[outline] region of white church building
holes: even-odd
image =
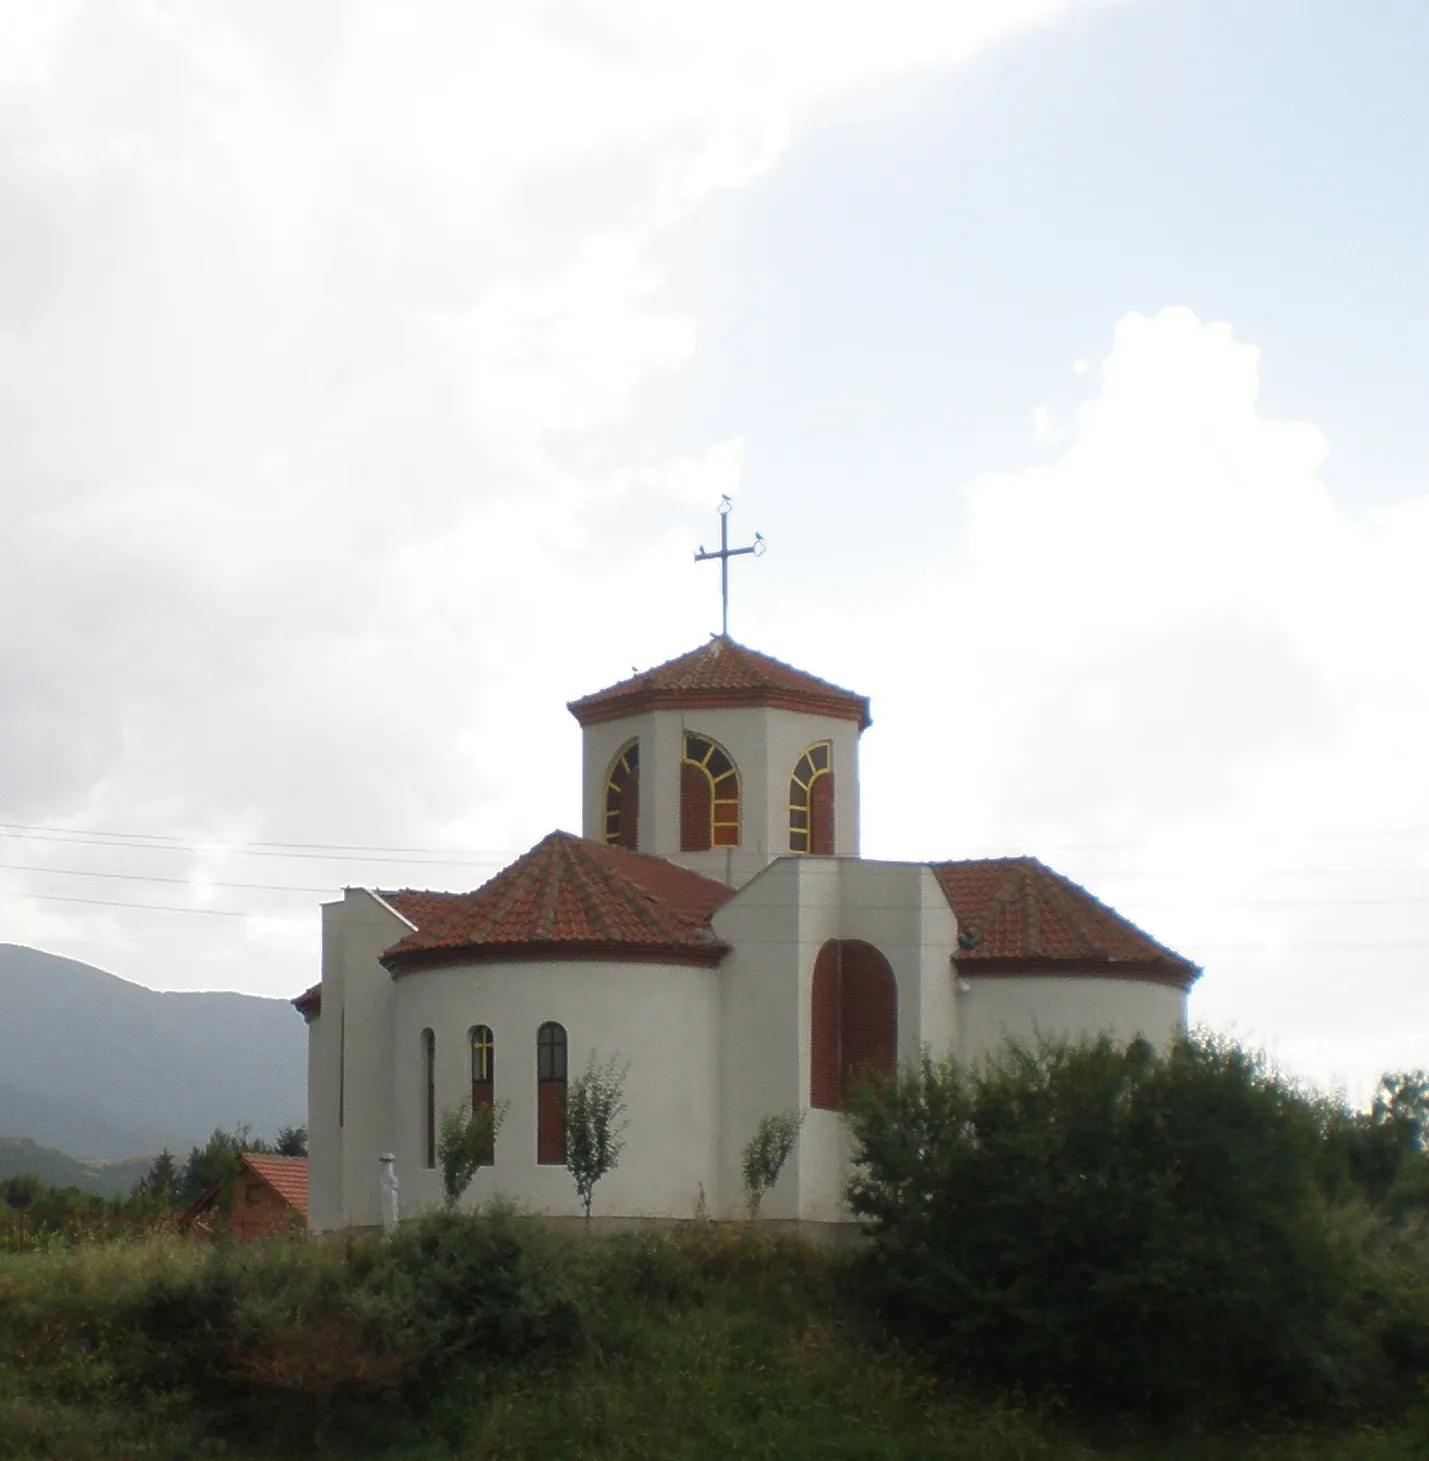
[[[310,1225],[317,1230],[380,1222],[379,1156],[394,1153],[405,1213],[442,1200],[436,1136],[442,1111],[500,1102],[505,1111],[490,1164],[479,1169],[465,1202],[504,1194],[532,1212],[573,1216],[580,1211],[563,1149],[565,1089],[593,1056],[626,1065],[627,1141],[618,1166],[596,1189],[597,1216],[730,1217],[742,1211],[741,1153],[765,1115],[805,1112],[798,1143],[760,1216],[820,1223],[846,1221],[849,1139],[839,1109],[852,1080],[933,1054],[973,1061],[1009,1037],[1143,1036],[1162,1043],[1183,1027],[1187,992],[1200,971],[1033,857],[926,863],[863,860],[859,855],[859,738],[870,722],[868,700],[720,636],[687,654],[569,705],[583,732],[582,836],[555,831],[473,893],[353,889],[323,909],[322,981],[294,1001],[309,1027]]]

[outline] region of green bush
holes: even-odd
[[[583,1317],[564,1262],[541,1230],[503,1214],[471,1215],[443,1212],[405,1223],[388,1243],[363,1238],[340,1244],[276,1239],[249,1245],[214,1244],[199,1265],[155,1274],[113,1319],[112,1361],[122,1381],[148,1395],[183,1392],[221,1420],[321,1438],[341,1418],[366,1424],[376,1407],[411,1402],[455,1367],[483,1369],[532,1356],[570,1354],[583,1342]]]
[[[1282,1082],[1256,1057],[1226,1042],[1186,1037],[1163,1057],[1143,1042],[1011,1049],[980,1070],[930,1063],[859,1103],[853,1116],[856,1171],[849,1200],[875,1236],[867,1257],[872,1290],[891,1323],[957,1369],[1022,1389],[1069,1391],[1081,1401],[1164,1415],[1305,1412],[1384,1398],[1403,1365],[1386,1352],[1391,1326],[1407,1359],[1423,1341],[1426,1311],[1403,1275],[1378,1260],[1365,1228],[1325,1198],[1327,1113],[1323,1105]]]

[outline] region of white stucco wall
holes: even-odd
[[[573,1216],[581,1210],[567,1169],[537,1164],[536,1032],[547,1020],[561,1023],[567,1032],[570,1078],[580,1075],[593,1051],[602,1062],[614,1054],[629,1066],[625,1089],[629,1122],[621,1164],[597,1186],[593,1211],[599,1215],[692,1218],[717,1181],[719,972],[711,968],[678,964],[557,962],[475,963],[403,974],[394,981],[392,1092],[395,1115],[394,1146],[406,1213],[442,1201],[440,1172],[424,1167],[424,1110],[421,1032],[428,1027],[435,1032],[437,1108],[470,1107],[469,1030],[478,1023],[491,1027],[495,1046],[495,1097],[510,1103],[496,1143],[495,1166],[479,1171],[465,1199],[469,1205],[502,1193],[533,1212]]]
[[[349,888],[342,901],[323,906],[322,1016],[310,1028],[309,1157],[309,1224],[315,1231],[348,1224],[376,1224],[380,1219],[377,1179],[378,1157],[391,1146],[393,1128],[390,1072],[392,1064],[392,991],[390,975],[378,961],[380,953],[411,931],[412,925],[371,892]],[[338,1126],[340,1076],[345,1087],[341,1100],[343,1123]]]
[[[1184,1027],[1186,994],[1173,986],[1127,978],[1104,978],[1049,974],[1045,976],[978,975],[964,971],[957,996],[958,1030],[956,1053],[961,1061],[975,1062],[1010,1039],[1032,1046],[1042,1039],[1076,1040],[1106,1033],[1121,1042],[1140,1036],[1158,1044],[1168,1043]]]
[[[601,841],[604,835],[604,790],[617,752],[633,738],[640,741],[640,813],[639,850],[661,855],[710,877],[741,886],[776,858],[789,854],[788,791],[790,776],[806,748],[822,740],[831,742],[835,790],[835,851],[839,856],[856,857],[859,844],[858,769],[859,727],[852,721],[779,709],[748,707],[693,711],[663,710],[594,725],[584,729],[583,768],[583,835]],[[686,731],[709,737],[725,748],[739,769],[741,790],[741,837],[739,847],[691,854],[680,852],[680,768]]]

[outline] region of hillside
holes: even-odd
[[[85,964],[21,946],[0,943],[0,1137],[22,1138],[86,1159],[109,1159],[156,1152],[166,1145],[181,1155],[215,1129],[248,1122],[256,1133],[271,1137],[280,1126],[306,1121],[306,1036],[303,1021],[286,1001],[231,993],[163,993],[152,991]]]
[[[32,1174],[51,1187],[76,1187],[103,1197],[125,1196],[148,1170],[152,1162],[152,1155],[141,1155],[125,1159],[93,1161],[81,1161],[53,1148],[42,1146],[27,1138],[0,1137],[0,1182],[17,1175]]]

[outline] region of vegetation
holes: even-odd
[[[742,1165],[747,1211],[751,1220],[756,1218],[764,1196],[775,1184],[796,1143],[803,1119],[803,1113],[788,1112],[768,1115],[760,1119],[754,1135],[743,1150]]]
[[[629,1066],[617,1066],[617,1056],[600,1065],[592,1052],[582,1075],[570,1084],[566,1099],[565,1119],[567,1166],[574,1179],[587,1221],[590,1217],[595,1186],[603,1177],[616,1168],[624,1143],[621,1137],[627,1126],[624,1086]]]
[[[495,1210],[481,1215],[441,1212],[405,1224],[389,1243],[373,1237],[329,1242],[276,1238],[245,1245],[193,1244],[169,1238],[0,1259],[0,1456],[90,1461],[117,1456],[173,1461],[183,1458],[384,1457],[405,1461],[469,1458],[857,1457],[869,1461],[1404,1461],[1424,1454],[1429,1413],[1382,1424],[1290,1429],[1273,1419],[1252,1430],[1158,1434],[1138,1425],[1091,1431],[1061,1405],[981,1392],[950,1381],[914,1349],[886,1342],[869,1307],[857,1259],[741,1224],[587,1242]]]
[[[865,1097],[854,1118],[857,1169],[850,1200],[875,1233],[866,1258],[870,1285],[891,1327],[950,1371],[987,1383],[1067,1396],[1077,1405],[1152,1416],[1216,1420],[1286,1414],[1383,1413],[1402,1405],[1429,1368],[1429,1283],[1423,1223],[1407,1206],[1424,1165],[1423,1084],[1395,1083],[1367,1117],[1357,1117],[1288,1085],[1255,1056],[1213,1039],[1187,1038],[1162,1057],[1144,1042],[1014,1049],[981,1070],[931,1063]]]
[[[104,1195],[76,1184],[51,1184],[35,1173],[22,1172],[0,1180],[0,1248],[26,1246],[38,1241],[57,1241],[120,1235],[138,1226],[177,1216],[199,1198],[214,1189],[219,1213],[229,1212],[243,1152],[306,1155],[306,1128],[283,1127],[275,1144],[253,1137],[246,1126],[232,1132],[216,1129],[204,1147],[195,1147],[182,1165],[167,1148],[151,1161],[136,1179],[130,1178],[127,1195]],[[24,1142],[23,1146],[42,1153],[46,1150]]]
[[[444,1111],[440,1122],[437,1152],[442,1175],[446,1206],[454,1207],[469,1186],[479,1167],[494,1163],[495,1141],[508,1104],[505,1100],[470,1111],[458,1106]]]
[[[160,1228],[131,1241],[59,1245],[0,1257],[0,1457],[385,1457],[398,1461],[450,1458],[822,1457],[890,1461],[1416,1461],[1429,1453],[1429,1212],[1424,1204],[1429,1083],[1417,1076],[1388,1077],[1370,1110],[1356,1114],[1283,1082],[1257,1058],[1217,1041],[1188,1039],[1163,1056],[1141,1044],[1015,1050],[977,1072],[932,1063],[865,1094],[852,1117],[859,1161],[852,1194],[873,1235],[855,1251],[778,1238],[756,1224],[706,1224],[597,1241],[501,1210],[441,1211],[408,1221],[392,1236],[192,1243]],[[605,1080],[605,1155],[617,1157],[623,1071],[591,1064]],[[753,1148],[759,1175],[777,1169],[783,1137],[775,1124]]]

